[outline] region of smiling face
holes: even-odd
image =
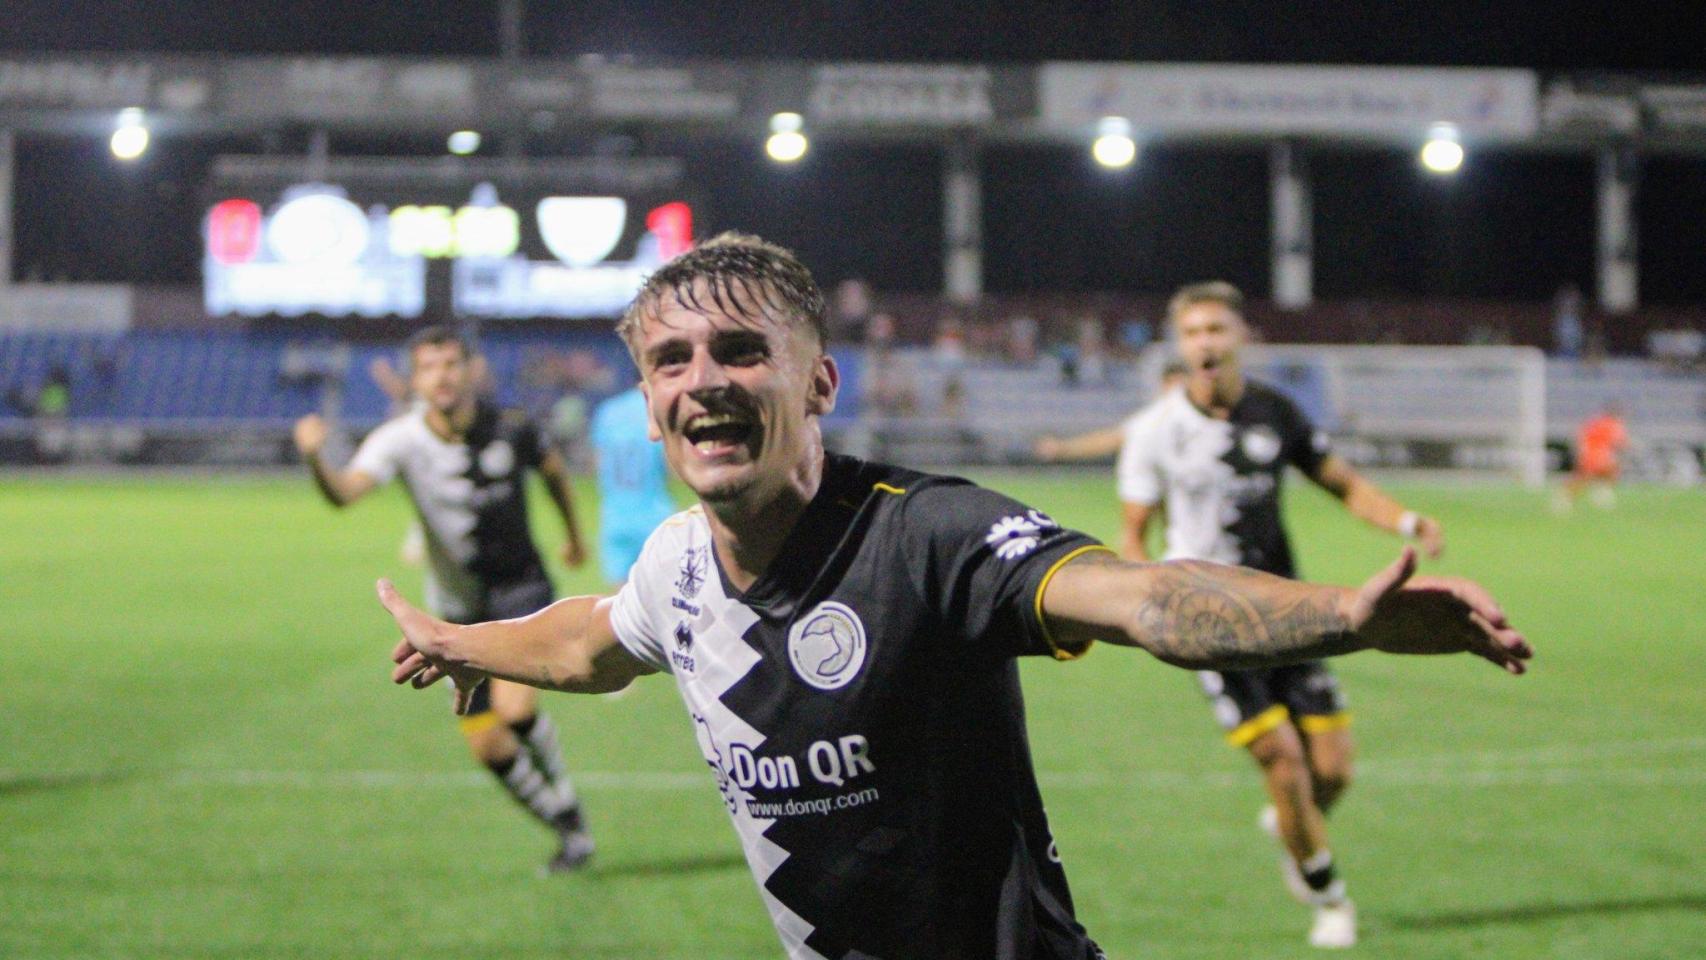
[[[818,418],[833,410],[840,375],[813,330],[803,322],[780,314],[776,297],[752,295],[752,288],[736,283],[717,295],[699,278],[680,294],[662,296],[640,321],[632,340],[647,396],[652,439],[662,441],[668,463],[701,500],[711,506],[742,504],[756,511],[767,504],[822,455]]]
[[[1180,355],[1186,365],[1188,382],[1204,394],[1224,392],[1224,388],[1236,383],[1239,376],[1238,353],[1247,341],[1247,328],[1241,315],[1227,304],[1209,299],[1190,304],[1177,311],[1173,319]]]
[[[456,341],[423,342],[414,346],[410,354],[410,386],[414,395],[422,399],[433,409],[447,416],[468,402],[472,395],[473,380],[470,359],[461,343]]]

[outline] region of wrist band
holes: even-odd
[[[1418,533],[1421,518],[1415,511],[1405,510],[1398,520],[1397,529],[1400,535],[1407,539],[1414,539]]]

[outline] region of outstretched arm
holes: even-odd
[[[1443,530],[1438,520],[1410,511],[1359,473],[1340,457],[1330,454],[1322,462],[1312,480],[1340,500],[1353,515],[1377,527],[1416,541],[1429,558],[1437,558],[1442,553],[1444,545]]]
[[[402,598],[388,579],[378,581],[379,599],[394,618],[403,636],[393,652],[393,681],[424,688],[449,675],[456,682],[458,712],[464,712],[474,689],[489,676],[543,688],[585,693],[608,692],[624,688],[637,676],[655,672],[628,653],[618,642],[609,617],[613,598],[586,596],[563,599],[527,617],[466,626],[454,625],[432,617]]]
[[[1119,561],[1104,553],[1089,553],[1063,567],[1047,586],[1042,608],[1050,631],[1064,647],[1082,646],[1095,639],[1143,648],[1168,663],[1194,669],[1235,669],[1270,666],[1372,649],[1413,654],[1473,653],[1519,675],[1533,651],[1484,589],[1470,581],[1452,578],[1410,579],[1415,569],[1415,551],[1407,547],[1397,560],[1356,589],[1329,587],[1290,580],[1242,568],[1199,561],[1136,564]]]
[[[1038,438],[1034,444],[1033,451],[1038,458],[1046,462],[1088,460],[1114,456],[1119,450],[1124,438],[1124,430],[1120,425],[1061,439],[1051,435]]]
[[[359,499],[377,486],[377,481],[367,473],[357,470],[341,470],[326,463],[322,455],[328,432],[328,426],[323,418],[314,413],[297,420],[293,428],[293,440],[308,465],[319,492],[331,505],[342,508]]]

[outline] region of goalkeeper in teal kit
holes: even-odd
[[[645,397],[637,386],[601,402],[594,411],[589,437],[596,453],[600,499],[599,554],[601,568],[607,583],[623,584],[653,529],[678,510],[667,490],[668,471],[661,445],[649,437]]]

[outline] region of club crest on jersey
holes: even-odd
[[[706,576],[707,556],[705,546],[689,547],[683,554],[675,585],[677,590],[686,598],[690,599],[695,597],[702,587]]]
[[[497,440],[485,447],[479,454],[479,463],[482,473],[493,478],[505,476],[513,470],[515,463],[514,450],[507,441]]]
[[[867,639],[862,621],[852,609],[838,602],[826,601],[816,606],[790,628],[788,639],[788,652],[791,665],[803,681],[820,690],[835,690],[846,686],[858,675],[866,659]]]
[[[1044,532],[1059,527],[1052,519],[1036,510],[1030,510],[1022,515],[1013,515],[1002,518],[992,525],[984,541],[994,549],[997,556],[1004,560],[1015,560],[1027,554],[1037,547]]]
[[[1282,447],[1281,440],[1275,432],[1263,425],[1257,425],[1245,431],[1241,438],[1241,445],[1244,453],[1254,464],[1263,465],[1271,463],[1278,457]]]

